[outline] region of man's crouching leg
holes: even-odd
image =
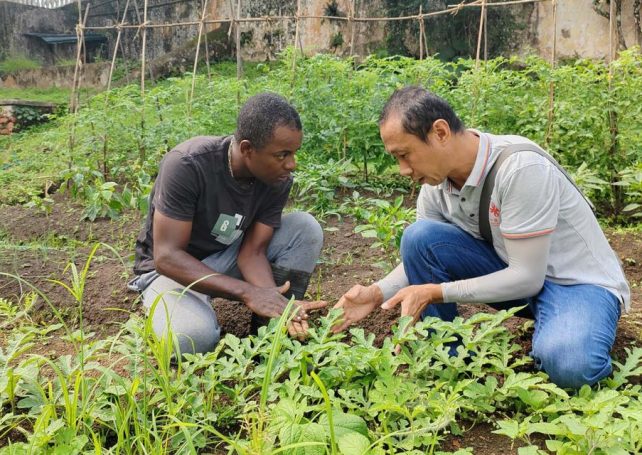
[[[617,325],[620,314],[620,303],[615,295],[603,288],[592,285],[581,285],[563,286],[546,281],[543,289],[538,296],[534,307],[535,315],[535,330],[531,355],[534,359],[536,366],[546,372],[554,383],[563,388],[579,388],[585,384],[592,385],[609,375],[612,370],[610,351],[614,343]]]
[[[181,354],[190,353],[204,353],[212,351],[220,339],[220,327],[208,296],[193,291],[187,290],[180,284],[164,276],[160,276],[151,283],[142,294],[143,304],[152,323],[152,327],[155,333],[159,338],[166,337],[170,330]]]
[[[267,251],[267,257],[270,262],[275,283],[280,286],[289,280],[290,284],[289,291],[284,294],[287,298],[293,297],[297,300],[303,300],[323,245],[323,231],[317,220],[310,214],[303,212],[294,212],[283,216],[280,227],[276,229]],[[254,314],[252,318],[251,332],[255,333],[259,326],[267,324],[270,319],[260,317]]]

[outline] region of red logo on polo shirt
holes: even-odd
[[[500,209],[496,206],[494,202],[491,202],[489,209],[489,222],[494,225],[499,225],[500,223],[500,213],[501,213]]]

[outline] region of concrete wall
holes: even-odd
[[[280,51],[294,43],[295,22],[291,20],[279,21],[241,23],[242,41],[242,55],[245,60],[258,61],[273,60]],[[300,43],[308,54],[326,50],[342,55],[349,52],[350,28],[347,22],[311,19],[300,22]],[[151,59],[159,58],[187,41],[196,39],[198,35],[198,25],[176,27],[161,27],[147,30],[146,58]],[[191,1],[175,3],[158,0],[149,2],[148,21],[157,24],[196,21],[200,20],[200,2]],[[297,0],[242,0],[241,17],[293,16],[296,12]],[[355,52],[367,53],[381,44],[384,38],[383,22],[359,24],[355,30]],[[140,59],[142,45],[142,34],[132,30],[125,30],[122,35],[118,53],[132,59]],[[231,2],[236,8],[236,0],[209,0],[207,13],[212,20],[232,17]],[[119,17],[115,9],[107,10],[103,8],[89,13],[88,26],[116,25]],[[357,15],[370,16],[383,16],[381,9],[382,0],[359,1]],[[302,15],[323,15],[328,0],[301,0]],[[127,22],[136,24],[143,14],[141,1],[138,10],[129,9]],[[339,11],[346,15],[351,0],[337,0]],[[343,45],[332,47],[331,43],[338,34],[343,38]],[[117,33],[111,30],[109,48],[113,50]],[[205,31],[209,32],[220,28],[221,24],[208,24]],[[227,44],[233,44],[235,37],[232,33]]]
[[[66,66],[60,66],[46,67],[29,70],[23,70],[14,74],[9,75],[0,80],[0,87],[13,88],[25,88],[29,87],[42,88],[55,87],[68,88],[72,88],[73,84],[75,67],[74,65],[68,65]],[[90,87],[101,88],[106,87],[109,78],[110,62],[102,62],[100,63],[92,63],[83,65],[82,79],[81,84],[84,87]]]
[[[609,54],[609,19],[598,14],[593,8],[593,0],[572,0],[557,3],[557,56],[565,57],[607,58]],[[553,47],[553,32],[554,20],[552,3],[542,2],[537,4],[530,21],[534,31],[535,37],[531,44],[542,57],[550,58]],[[636,29],[633,12],[633,0],[623,0],[621,19],[626,44],[628,48],[640,43]]]
[[[75,26],[77,22],[77,14],[73,8],[69,7],[50,10],[9,2],[0,2],[0,59],[15,55],[24,55],[43,64],[53,64],[56,57],[60,59],[75,58],[76,52],[75,45],[62,45],[57,47],[55,57],[51,48],[38,39],[22,35],[29,32],[54,33],[75,33]]]
[[[53,58],[48,46],[21,34],[29,32],[74,33],[77,20],[76,4],[53,10],[42,9],[8,2],[0,2],[0,54],[22,54],[49,64]],[[577,56],[603,59],[609,52],[609,21],[594,11],[593,0],[567,0],[558,3],[557,34],[557,54],[559,58]],[[295,21],[276,21],[267,22],[242,23],[242,55],[245,60],[260,61],[274,59],[279,52],[294,42]],[[522,53],[535,52],[547,58],[551,56],[553,40],[553,16],[551,2],[540,2],[517,10],[517,18],[525,18],[528,25],[527,30],[515,34],[516,49]],[[347,22],[316,19],[307,19],[300,22],[300,42],[306,53],[331,52],[340,55],[348,55],[350,48],[351,27]],[[146,60],[151,61],[182,50],[185,69],[189,71],[194,53],[189,47],[189,41],[195,42],[198,32],[197,24],[178,27],[160,27],[147,30]],[[148,21],[156,25],[200,20],[200,0],[148,0]],[[385,45],[385,22],[372,22],[355,24],[355,54],[366,55]],[[297,0],[242,0],[241,17],[295,15]],[[125,1],[100,2],[90,10],[87,26],[114,26],[121,18]],[[125,30],[122,35],[119,56],[139,62],[142,48],[142,33],[138,30]],[[640,40],[640,33],[636,33],[633,12],[633,0],[623,0],[622,21],[627,46],[631,46]],[[210,48],[219,57],[233,57],[234,34],[220,33],[218,37],[211,35]],[[358,0],[356,15],[364,17],[382,17],[386,15],[383,0]],[[231,17],[231,4],[236,5],[236,0],[208,0],[208,14],[211,20]],[[301,0],[302,15],[324,15],[328,0]],[[134,25],[143,19],[142,1],[131,2],[127,22]],[[52,78],[53,84],[64,85],[65,69],[50,74],[41,73],[43,78]],[[75,44],[60,50],[59,58],[75,59]],[[112,30],[99,32],[108,35],[109,56],[113,51],[117,33]],[[104,78],[98,70],[87,76],[89,85],[100,84]],[[340,15],[347,15],[351,0],[336,0]],[[207,26],[206,31],[225,30],[226,25],[212,24]],[[31,73],[20,80],[25,81],[36,76]],[[409,42],[408,47],[412,49],[418,47]],[[20,86],[24,83],[14,79],[14,83]],[[409,41],[417,38],[409,35]]]

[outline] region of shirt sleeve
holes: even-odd
[[[530,163],[513,170],[509,165],[507,170],[500,170],[496,184],[498,207],[500,214],[500,231],[505,239],[516,239],[532,237],[547,234],[553,232],[557,225],[560,203],[560,188],[558,176],[559,172],[554,165],[539,156],[529,158]],[[524,154],[529,152],[520,152]]]
[[[155,185],[155,192],[153,202],[155,209],[167,216],[173,219],[184,221],[192,220],[195,214],[198,200],[198,193],[196,173],[191,163],[176,152],[168,152],[160,163],[159,172]]]
[[[507,301],[530,297],[538,293],[542,287],[546,276],[548,258],[552,234],[547,234],[539,236],[515,240],[505,239],[505,245],[508,256],[508,267],[499,271],[486,275],[470,279],[455,281],[441,284],[442,293],[444,302],[476,303],[489,303]]]
[[[408,281],[403,264],[401,262],[397,267],[390,272],[387,276],[375,283],[381,290],[385,301],[392,297],[400,290],[408,286]]]
[[[282,214],[284,208],[288,199],[293,180],[289,179],[290,180],[274,190],[273,194],[267,200],[264,207],[257,212],[256,221],[276,229],[276,228],[280,227]]]

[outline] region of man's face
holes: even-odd
[[[443,143],[439,139],[433,127],[425,142],[418,137],[405,131],[400,116],[393,115],[380,126],[380,133],[385,149],[395,157],[399,164],[401,175],[409,177],[414,181],[421,184],[439,185],[447,178],[448,174],[446,166]]]
[[[302,131],[291,128],[287,126],[279,126],[274,130],[273,137],[263,148],[259,149],[249,146],[248,150],[244,154],[247,167],[251,174],[259,180],[269,185],[275,185],[287,180],[296,167],[295,154],[301,146],[303,135]]]

